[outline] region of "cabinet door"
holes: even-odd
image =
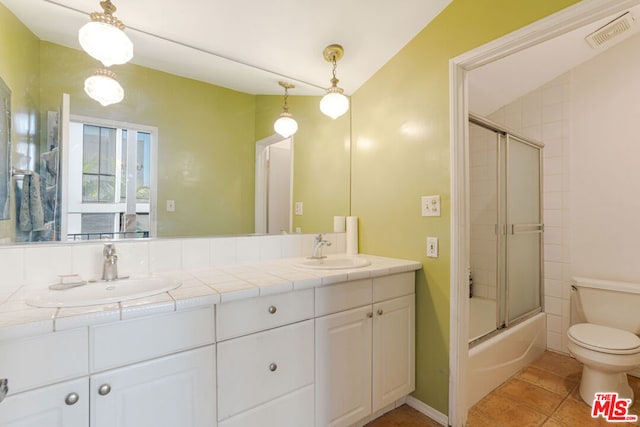
[[[373,412],[377,411],[412,392],[415,388],[415,296],[414,294],[375,304],[373,308],[374,317],[373,332]]]
[[[371,414],[371,360],[372,306],[366,306],[316,319],[316,427],[332,426],[330,427],[347,426]]]
[[[91,427],[210,427],[216,425],[215,368],[215,346],[209,346],[133,365],[92,376],[90,381],[91,393]]]
[[[0,404],[0,427],[88,427],[89,413],[89,395],[88,378],[83,378],[33,390],[9,396]],[[73,398],[75,393],[77,400]]]

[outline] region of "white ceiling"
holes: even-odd
[[[595,49],[588,44],[585,37],[623,14],[622,12],[600,20],[555,38],[469,72],[469,110],[477,114],[487,116],[503,106],[526,94],[632,36],[640,33],[640,5],[632,8],[628,11],[637,19],[631,29],[614,37],[608,42]]]
[[[126,32],[134,43],[133,63],[253,94],[282,94],[282,89],[276,82],[284,80],[297,84],[290,94],[321,94],[323,88],[330,86],[331,66],[321,55],[325,47],[336,42],[345,48],[344,58],[338,63],[337,76],[346,94],[352,94],[453,0],[322,0],[111,0],[118,10],[113,14],[127,25]],[[77,38],[78,29],[89,20],[88,13],[101,10],[98,0],[0,0],[7,7],[41,39],[80,50]],[[112,68],[117,73],[117,65]]]

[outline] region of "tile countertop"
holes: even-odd
[[[198,270],[162,272],[152,275],[158,277],[168,277],[181,281],[180,288],[152,296],[103,305],[68,308],[36,308],[25,304],[25,298],[35,288],[24,286],[19,289],[0,305],[0,339],[21,337],[103,323],[174,311],[192,307],[214,304],[222,304],[235,300],[299,290],[342,282],[418,270],[423,267],[420,262],[359,254],[371,261],[370,265],[354,269],[322,270],[305,269],[295,266],[306,258],[290,258],[260,262],[244,263]]]

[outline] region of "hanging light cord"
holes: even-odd
[[[336,87],[339,81],[336,76],[337,63],[335,54],[332,57],[332,79],[330,80],[331,82],[333,87]]]
[[[288,87],[286,86],[284,86],[285,91],[284,95],[284,99],[283,112],[288,113],[288,105],[287,101],[288,97]]]

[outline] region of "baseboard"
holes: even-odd
[[[408,396],[406,400],[406,404],[427,416],[437,422],[443,426],[448,426],[448,416],[440,412],[421,401],[417,399],[412,396]]]

